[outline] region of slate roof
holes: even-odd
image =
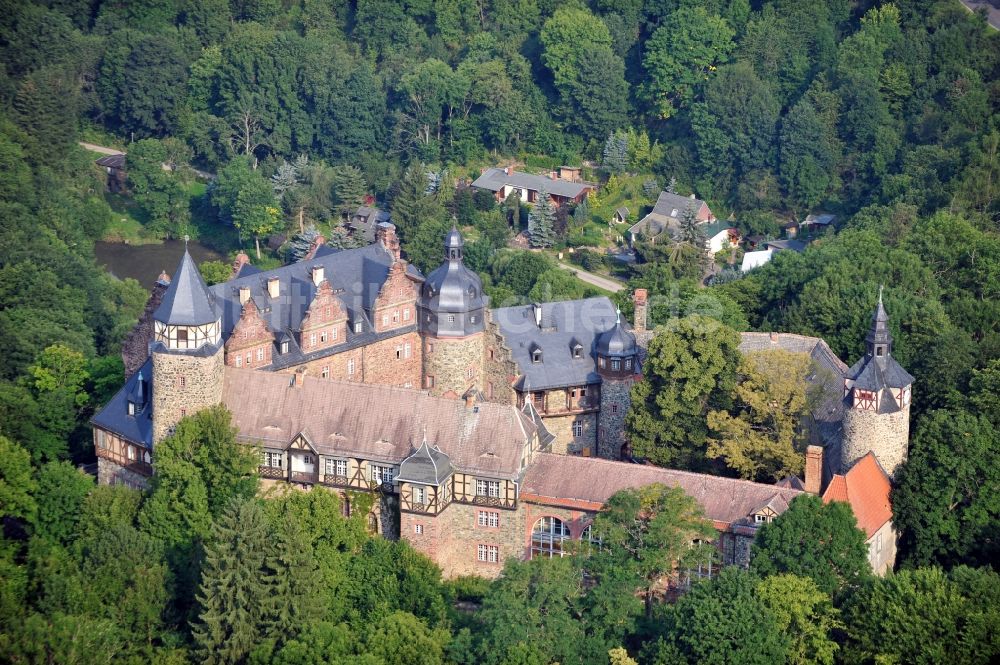
[[[872,451],[862,458],[845,474],[838,474],[834,476],[823,495],[823,502],[842,501],[850,504],[858,523],[858,527],[864,531],[867,538],[871,538],[884,524],[892,519],[892,510],[890,498],[891,484],[888,476]]]
[[[361,237],[368,243],[375,243],[376,235],[376,225],[381,222],[390,222],[390,217],[389,213],[373,206],[360,206],[351,217],[349,224],[355,232],[359,232]]]
[[[783,250],[790,250],[801,253],[804,252],[808,245],[806,242],[796,239],[780,239],[778,240],[771,240],[766,242],[766,246],[772,250],[776,251]]]
[[[566,501],[602,506],[617,491],[658,483],[681,488],[701,505],[710,520],[727,524],[749,523],[748,516],[769,505],[779,514],[785,510],[792,499],[801,494],[800,490],[736,479],[601,459],[543,453],[538,455],[528,469],[522,484],[522,498],[527,501],[542,503]]]
[[[159,306],[153,315],[154,320],[167,324],[187,326],[208,324],[214,322],[219,318],[218,309],[193,259],[185,248],[180,264],[172,279]]]
[[[542,326],[535,325],[534,304],[493,309],[491,313],[522,375],[514,384],[517,390],[538,390],[598,383],[601,377],[597,374],[594,354],[598,335],[615,327],[616,308],[606,296],[584,299],[540,304]],[[542,362],[532,362],[530,351],[533,344],[542,350]],[[582,358],[573,358],[572,347],[575,342],[583,347]]]
[[[596,353],[608,357],[623,357],[636,355],[636,339],[634,334],[626,330],[620,321],[620,312],[616,311],[616,323],[614,327],[598,336],[596,347]]]
[[[127,379],[124,385],[91,420],[92,425],[114,433],[131,442],[152,450],[152,397],[151,393],[152,361],[150,357],[140,368]],[[128,415],[128,402],[130,397],[134,398],[139,383],[140,375],[147,383],[145,403],[137,409],[135,415]]]
[[[425,439],[419,448],[400,464],[400,471],[396,478],[397,480],[432,485],[440,485],[451,473],[452,469],[449,456],[438,449],[430,447]]]
[[[629,234],[644,234],[652,237],[658,235],[666,230],[672,232],[679,227],[680,220],[685,210],[693,205],[696,211],[700,209],[702,205],[708,205],[702,200],[671,193],[662,190],[652,210],[638,222],[629,228]]]
[[[810,214],[803,220],[802,224],[807,224],[824,226],[832,224],[836,220],[836,216],[831,214],[822,214],[816,215]]]
[[[880,392],[890,389],[899,389],[911,384],[914,379],[891,355],[892,338],[888,325],[888,316],[884,307],[880,290],[878,302],[872,317],[871,327],[866,337],[866,353],[846,373],[846,378],[854,381],[854,386],[864,390]],[[879,412],[892,412],[899,409],[892,396],[885,395],[886,399],[879,399]],[[884,355],[876,355],[876,348],[884,349]]]
[[[107,168],[120,169],[125,169],[126,154],[122,153],[103,156],[95,161],[96,164]]]
[[[444,247],[444,262],[429,274],[423,286],[419,305],[421,310],[421,324],[428,333],[444,336],[464,336],[483,330],[485,322],[484,309],[488,301],[483,293],[481,280],[478,274],[464,266],[462,255],[464,242],[459,231],[454,226],[446,235]],[[440,315],[457,314],[449,320]]]
[[[273,368],[285,367],[328,354],[331,349],[324,349],[312,354],[302,354],[295,335],[318,289],[310,276],[313,266],[323,266],[325,278],[331,285],[348,313],[349,323],[346,343],[336,347],[337,352],[414,330],[412,326],[378,334],[373,332],[369,313],[388,274],[393,261],[393,256],[378,243],[361,248],[339,251],[332,248],[321,248],[312,259],[266,271],[251,272],[243,271],[235,278],[208,288],[222,315],[223,338],[228,338],[243,312],[238,293],[241,286],[249,286],[251,296],[268,326],[279,337],[282,333],[289,342],[289,354],[274,354]],[[266,284],[272,276],[279,279],[279,296],[271,299]],[[416,267],[408,266],[408,274],[417,281],[423,279]],[[353,324],[359,320],[362,324],[362,333],[356,333]]]
[[[546,176],[513,171],[506,174],[502,168],[489,168],[484,171],[481,176],[472,183],[473,187],[484,189],[495,192],[500,191],[506,184],[517,188],[538,191],[543,189],[552,195],[570,198],[575,198],[583,192],[594,188],[590,183],[569,181],[560,179],[553,179]]]
[[[514,479],[519,476],[523,444],[536,430],[531,419],[512,405],[480,403],[470,407],[464,401],[430,396],[427,392],[386,386],[337,381],[304,375],[302,386],[294,386],[294,377],[285,374],[226,366],[222,401],[231,411],[241,440],[283,449],[300,433],[305,434],[319,454],[361,458],[397,464],[410,456],[419,441],[432,441],[449,457],[451,465],[461,471],[494,477]]]

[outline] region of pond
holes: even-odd
[[[136,245],[112,242],[95,242],[95,253],[98,264],[102,265],[112,274],[121,279],[134,278],[147,289],[151,289],[160,272],[164,270],[172,276],[183,254],[184,240],[168,240],[161,243]],[[221,254],[195,241],[190,241],[187,247],[197,265],[207,260],[219,260],[224,258]]]

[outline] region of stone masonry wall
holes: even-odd
[[[401,537],[436,562],[442,569],[444,577],[449,578],[464,575],[476,575],[488,578],[495,578],[501,573],[505,561],[511,557],[519,559],[525,555],[524,526],[524,514],[521,507],[513,511],[452,502],[437,516],[424,515],[405,512],[401,514]],[[480,544],[498,546],[500,555],[496,563],[478,561],[478,548]],[[478,515],[480,511],[496,512],[499,516],[499,528],[479,526]],[[423,534],[416,534],[416,525],[422,525]]]
[[[871,451],[875,453],[877,459],[888,474],[893,477],[897,469],[907,459],[909,426],[909,406],[895,413],[882,414],[858,409],[846,409],[843,418],[843,439],[841,449],[841,473],[846,473],[853,463]]]
[[[338,380],[362,382],[372,384],[417,388],[421,388],[421,339],[416,331],[407,333],[360,347],[283,369],[282,373],[292,373],[305,366],[308,375],[314,377],[322,377],[323,367],[329,368],[329,378]],[[354,374],[349,374],[349,360],[354,360]],[[410,357],[406,357],[406,343],[410,344]]]
[[[428,389],[432,395],[441,395],[452,390],[459,397],[471,387],[482,389],[483,367],[483,334],[475,334],[461,339],[450,339],[430,337],[423,338],[423,386]],[[434,377],[434,385],[429,387],[426,377]],[[471,379],[468,374],[469,369],[473,370]]]
[[[619,459],[621,455],[621,449],[626,440],[625,429],[625,417],[630,405],[630,391],[633,383],[632,379],[620,380],[605,379],[601,386],[601,404],[599,420],[599,436],[597,448],[597,454],[601,457],[608,459]]]
[[[498,325],[489,319],[484,333],[483,392],[488,401],[507,404],[515,403],[516,395],[511,385],[518,374],[518,369],[511,357],[511,353],[499,331]],[[490,389],[492,383],[492,396]]]
[[[591,455],[596,454],[597,448],[597,413],[593,412],[581,413],[556,416],[543,416],[543,422],[545,426],[555,437],[551,445],[551,452],[559,454],[582,454],[588,447]],[[574,437],[572,425],[576,421],[583,421],[583,434],[579,437]]]
[[[102,485],[123,485],[137,489],[148,489],[148,478],[123,467],[110,460],[98,457],[98,483]]]
[[[224,353],[220,350],[206,357],[167,353],[160,351],[153,353],[153,439],[154,445],[165,437],[184,415],[192,415],[198,411],[221,402],[224,375],[223,362]]]

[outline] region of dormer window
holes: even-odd
[[[282,341],[280,345],[280,353],[283,354],[287,354],[289,351],[289,342],[287,341]]]
[[[876,356],[881,358],[884,354],[884,348],[880,346],[876,348]]]
[[[128,415],[133,416],[136,414],[136,406],[135,402],[129,401],[127,405],[127,409]]]
[[[359,334],[363,332],[363,323],[360,321],[356,321],[354,327],[354,333]]]
[[[574,345],[572,350],[574,358],[583,358],[583,352],[582,354],[583,348],[581,344]]]
[[[611,369],[614,371],[618,371],[620,368],[620,360],[616,359],[612,359],[611,362]]]
[[[542,352],[541,348],[536,345],[532,345],[529,350],[531,358],[532,363],[542,363]]]

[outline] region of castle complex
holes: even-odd
[[[265,484],[323,485],[341,493],[348,507],[353,492],[374,492],[378,498],[368,518],[371,529],[389,538],[403,538],[436,561],[447,575],[497,575],[508,557],[561,556],[566,540],[591,538],[590,523],[605,501],[617,491],[657,482],[680,486],[700,502],[719,532],[717,544],[723,564],[746,564],[755,530],[784,511],[795,496],[806,491],[851,503],[869,539],[871,563],[878,572],[891,567],[896,546],[888,502],[889,477],[906,457],[911,378],[892,358],[886,313],[879,299],[865,356],[849,369],[819,339],[780,334],[744,333],[741,350],[747,353],[779,348],[812,356],[813,370],[808,378],[825,396],[814,410],[805,476],[770,485],[631,463],[624,425],[632,384],[640,379],[646,347],[654,332],[646,329],[647,293],[640,288],[634,295],[636,322],[630,326],[606,297],[490,309],[479,277],[463,264],[463,239],[455,228],[445,238],[443,264],[425,277],[402,258],[393,225],[377,224],[375,244],[342,252],[319,246],[299,263],[261,272],[241,257],[230,280],[208,288],[187,251],[173,276],[161,275],[141,320],[124,344],[127,383],[92,421],[101,482],[144,487],[155,466],[156,446],[182,418],[217,403],[229,408],[241,442],[260,448],[260,474]]]

